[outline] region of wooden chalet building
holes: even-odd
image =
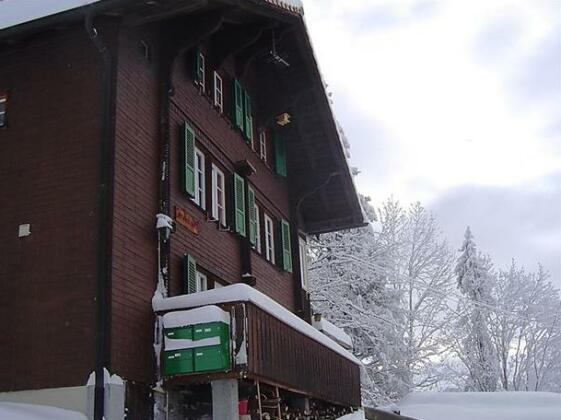
[[[360,404],[359,364],[344,348],[312,327],[306,279],[306,237],[365,224],[337,128],[304,23],[301,5],[293,0],[100,0],[81,7],[32,16],[0,29],[0,220],[0,317],[3,326],[0,341],[0,401],[24,401],[80,410],[97,419],[137,419],[238,418],[238,412],[268,412],[269,418],[307,412],[331,418]],[[195,350],[171,372],[170,351],[198,349],[202,343],[222,344],[222,368],[199,367]],[[224,323],[224,336],[196,339],[196,326],[210,322]],[[189,335],[177,340],[169,335],[174,328]],[[18,0],[5,0],[0,7],[12,7]]]

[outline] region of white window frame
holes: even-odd
[[[265,213],[264,214],[265,236],[265,256],[267,260],[274,264],[275,262],[275,248],[274,241],[275,243],[274,232],[274,224],[272,218]]]
[[[299,248],[300,268],[301,284],[303,290],[309,291],[308,265],[308,247],[306,238],[299,237]]]
[[[0,127],[4,127],[6,124],[7,102],[7,96],[0,94]]]
[[[199,206],[204,209],[206,208],[206,190],[205,155],[197,148],[195,148],[195,196],[191,199]]]
[[[198,59],[199,66],[197,70],[198,83],[203,93],[204,91],[205,93],[206,83],[206,58],[203,52],[199,50],[198,52],[199,60]]]
[[[266,162],[267,161],[266,142],[266,133],[263,129],[259,134],[259,154],[261,159]]]
[[[255,226],[256,232],[255,231],[256,238],[256,242],[254,248],[256,252],[260,253],[262,252],[261,245],[261,235],[260,220],[259,207],[256,203],[255,205],[256,223],[256,228]]]
[[[221,77],[217,72],[218,71],[214,71],[214,106],[216,106],[219,110],[222,115],[223,112],[223,81]]]
[[[226,204],[225,181],[224,173],[214,164],[212,164],[212,217],[225,227],[226,225]],[[219,197],[222,204],[222,206],[219,205]]]
[[[208,290],[208,280],[206,275],[198,271],[196,273],[196,292],[200,292]]]

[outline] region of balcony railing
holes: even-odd
[[[169,298],[154,302],[154,309],[159,316],[168,311],[184,310],[207,305],[216,305],[231,314],[231,369],[204,373],[198,372],[175,376],[166,380],[171,384],[177,385],[204,381],[212,378],[233,377],[251,379],[267,383],[310,397],[345,406],[360,407],[360,362],[335,342],[266,296],[247,285],[238,284],[224,288],[200,293]]]

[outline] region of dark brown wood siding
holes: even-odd
[[[3,45],[0,51],[0,90],[9,90],[8,125],[0,130],[0,190],[2,194],[0,209],[0,317],[3,323],[0,341],[0,391],[6,391],[83,385],[94,368],[95,307],[99,210],[99,180],[101,125],[101,58],[84,31],[83,25],[75,25],[62,32],[53,32],[22,40],[10,46]],[[18,224],[31,224],[31,236],[18,238]],[[105,38],[107,31],[100,25],[100,32]]]
[[[360,406],[360,370],[359,366],[337,353],[298,331],[257,307],[251,304],[247,304],[249,352],[248,357],[248,369],[250,375],[297,392],[342,405],[355,406]]]

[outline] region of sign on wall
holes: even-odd
[[[181,207],[175,206],[175,218],[176,222],[187,229],[193,233],[197,235],[200,233],[200,222],[190,215],[183,209]]]

